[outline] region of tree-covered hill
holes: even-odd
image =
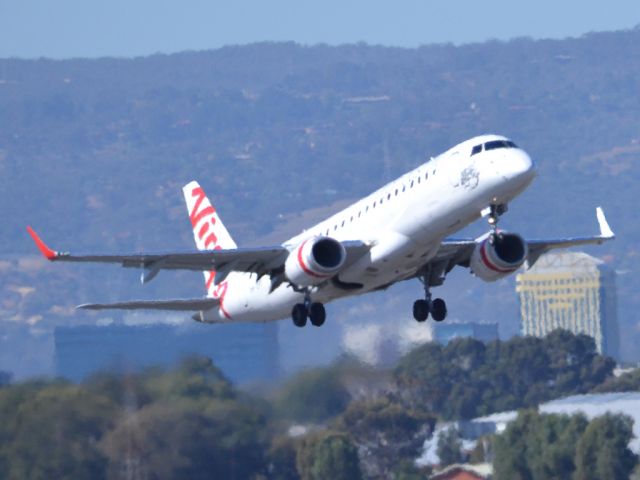
[[[0,275],[3,301],[0,308],[3,318],[56,320],[76,302],[115,296],[111,271],[46,269],[23,258],[35,252],[23,228],[32,223],[53,246],[84,251],[151,251],[193,248],[179,187],[196,177],[212,198],[239,244],[255,244],[284,225],[312,219],[304,212],[361,195],[468,137],[485,132],[505,133],[524,147],[538,163],[539,179],[511,208],[502,225],[533,237],[592,233],[596,229],[593,207],[602,204],[618,237],[614,244],[590,252],[607,257],[622,273],[618,285],[624,350],[628,358],[636,353],[640,307],[637,235],[640,229],[634,209],[640,176],[640,28],[629,31],[591,34],[576,39],[495,41],[462,46],[438,45],[409,49],[361,45],[304,47],[291,43],[269,43],[132,59],[0,60]],[[55,288],[58,305],[51,310],[52,298],[41,296]],[[86,281],[93,274],[108,283]],[[470,233],[479,234],[486,225],[478,225]]]

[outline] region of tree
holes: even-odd
[[[403,357],[393,373],[393,380],[402,400],[414,409],[434,413],[445,419],[467,419],[500,411],[534,407],[545,401],[567,395],[587,392],[610,376],[615,363],[609,358],[597,354],[593,339],[584,335],[574,335],[567,331],[557,330],[544,338],[526,337],[516,337],[505,342],[497,341],[487,344],[471,339],[455,339],[444,347],[433,344],[420,346]]]
[[[300,476],[296,466],[296,441],[290,437],[286,436],[276,436],[272,441],[267,454],[267,473],[269,479],[278,480],[299,480]]]
[[[575,446],[587,425],[587,419],[581,415],[574,416],[541,414],[532,410],[519,412],[517,419],[509,424],[503,433],[495,437],[494,446],[495,457],[494,464],[494,473],[496,480],[509,479],[534,480],[557,480],[569,478],[575,469],[574,462]]]
[[[598,393],[607,392],[619,392],[640,391],[640,368],[636,368],[631,371],[624,373],[618,377],[610,377],[603,383],[597,386],[593,391]]]
[[[362,478],[357,450],[350,438],[345,434],[330,431],[310,435],[301,442],[297,456],[297,468],[302,480],[322,480],[326,479],[345,480],[357,480]]]
[[[360,456],[365,474],[369,477],[389,477],[400,461],[407,459],[415,459],[423,445],[425,439],[431,435],[435,422],[435,418],[420,411],[411,410],[388,398],[379,398],[374,400],[352,402],[336,423],[336,427],[351,436],[358,447]]]
[[[632,426],[634,421],[628,416],[608,413],[600,417],[595,418],[589,425],[577,445],[576,456],[576,469],[573,479],[578,480],[591,480],[602,479],[619,480],[628,479],[638,459],[636,455],[627,447],[633,436]]]
[[[437,449],[437,454],[439,458],[441,466],[447,466],[456,463],[460,463],[464,460],[464,456],[462,452],[462,442],[458,430],[454,427],[450,427],[445,430],[441,431],[438,436]]]
[[[2,413],[2,446],[0,450],[3,478],[58,479],[89,479],[104,478],[107,460],[98,447],[99,441],[111,426],[116,415],[116,406],[104,397],[88,392],[79,386],[56,382],[47,384],[29,384],[10,388],[11,392],[4,391],[0,400],[0,409]],[[1,404],[11,405],[16,399],[21,399],[9,413]]]
[[[203,411],[198,403],[172,402],[160,402],[145,407],[139,411],[123,417],[119,424],[103,439],[102,448],[109,460],[109,478],[119,478],[128,475],[157,479],[186,478],[201,479],[210,478],[250,478],[264,471],[263,445],[260,433],[265,424],[251,411],[236,402],[213,402]]]
[[[304,371],[296,375],[283,386],[276,399],[276,406],[281,415],[292,420],[304,422],[322,422],[343,412],[349,403],[350,399],[349,393],[341,381],[339,369],[330,367],[328,368],[316,368]]]

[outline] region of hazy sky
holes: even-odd
[[[580,35],[587,32],[631,28],[640,23],[640,0],[541,0],[533,1],[501,0],[407,0],[386,1],[368,0],[237,0],[229,1],[203,0],[0,0],[0,57],[70,57],[131,56],[215,48],[230,44],[243,44],[260,41],[294,41],[305,44],[325,43],[334,44],[359,42],[408,47],[437,42],[469,43],[493,38],[506,39],[518,36],[531,36],[535,38],[558,38]]]

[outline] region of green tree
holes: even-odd
[[[55,382],[42,384],[28,384],[4,389],[0,394],[0,409],[2,413],[0,464],[4,471],[3,478],[58,479],[89,479],[104,478],[107,460],[98,447],[98,443],[112,425],[117,412],[116,406],[106,398],[86,391],[80,386]],[[7,411],[7,406],[11,406],[11,411]]]
[[[577,444],[576,457],[576,469],[573,479],[578,480],[591,480],[602,479],[619,480],[628,479],[638,459],[636,455],[627,447],[633,436],[632,426],[634,421],[629,417],[624,415],[608,414],[593,419]]]
[[[296,462],[296,441],[287,435],[274,437],[267,453],[267,473],[269,479],[278,480],[298,480],[300,476],[297,469]]]
[[[312,434],[303,439],[298,450],[297,459],[298,471],[302,480],[322,480],[326,479],[345,480],[357,480],[363,478],[360,469],[357,449],[349,437],[341,433],[328,431],[317,434]]]
[[[117,478],[132,475],[155,479],[190,478],[196,479],[215,478],[250,478],[264,471],[264,448],[260,433],[265,426],[259,415],[236,402],[212,402],[204,411],[197,402],[190,403],[178,402],[165,403],[161,402],[147,406],[137,412],[124,416],[117,426],[105,436],[101,446],[109,460],[109,478]]]
[[[352,402],[336,423],[337,428],[349,434],[359,449],[363,462],[364,473],[369,477],[389,477],[400,462],[406,459],[415,459],[419,452],[426,438],[432,433],[436,418],[423,412],[407,409],[400,404],[385,397],[372,400]]]
[[[587,426],[587,419],[581,415],[574,416],[541,414],[532,410],[520,412],[515,420],[509,424],[503,433],[495,437],[494,446],[494,473],[496,480],[517,479],[528,480],[557,480],[569,478],[575,469],[574,461],[575,451],[575,446]]]
[[[440,432],[438,436],[437,449],[437,454],[439,458],[441,466],[447,466],[456,463],[460,463],[465,459],[462,450],[462,442],[458,431],[454,426]]]
[[[624,373],[618,377],[611,376],[603,383],[595,388],[594,391],[599,393],[606,392],[621,392],[640,391],[640,368],[636,368],[631,371]]]
[[[350,399],[350,394],[342,382],[339,369],[330,367],[328,368],[316,368],[304,371],[296,375],[282,387],[276,398],[276,407],[282,416],[295,421],[306,422],[322,422],[343,412],[349,403]]]

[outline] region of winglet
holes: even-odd
[[[53,260],[59,255],[55,251],[48,247],[30,226],[27,226],[27,230],[30,235],[38,248],[43,255],[49,260]]]
[[[596,214],[599,225],[601,237],[607,239],[616,237],[611,229],[607,221],[603,211],[601,207],[596,207]]]

